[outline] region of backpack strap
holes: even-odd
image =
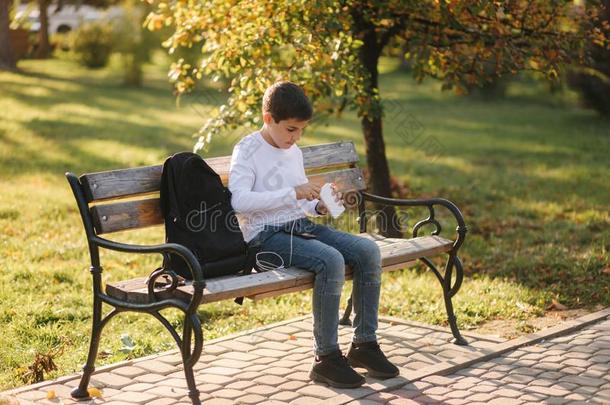
[[[246,247],[247,253],[245,267],[241,275],[247,275],[252,273],[252,271],[256,264],[256,254],[260,251],[260,247],[254,246],[249,246],[246,243]],[[242,306],[244,297],[238,297],[233,301]],[[256,269],[257,272],[260,272],[260,270]]]

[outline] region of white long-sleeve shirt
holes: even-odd
[[[310,201],[305,199],[297,200],[294,187],[308,182],[304,168],[302,151],[295,143],[288,149],[277,148],[267,142],[259,131],[255,131],[242,139],[234,148],[230,165],[228,187],[232,194],[231,203],[237,217],[246,242],[252,240],[263,228],[265,224],[279,224],[307,216],[319,216],[315,210],[318,199]]]

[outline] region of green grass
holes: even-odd
[[[381,80],[383,98],[396,101],[388,110],[384,124],[387,154],[393,175],[408,185],[410,196],[443,196],[456,202],[466,216],[469,232],[462,256],[467,276],[455,302],[460,327],[469,328],[493,319],[527,319],[542,314],[552,298],[572,308],[610,305],[609,277],[601,271],[609,266],[610,228],[608,205],[610,198],[610,124],[577,107],[571,93],[552,96],[534,82],[525,80],[510,87],[509,98],[491,103],[442,93],[434,80],[416,86],[407,74],[387,68]],[[160,163],[169,153],[191,149],[194,140],[190,136],[203,122],[210,106],[220,103],[222,97],[210,90],[188,98],[177,107],[161,67],[149,66],[144,89],[121,88],[120,73],[113,67],[96,71],[85,70],[66,61],[22,61],[23,74],[0,73],[0,328],[4,342],[0,351],[0,390],[24,384],[21,378],[38,353],[52,355],[59,370],[46,374],[48,378],[77,371],[84,361],[89,338],[91,302],[87,249],[80,219],[63,173],[68,170],[78,173]],[[229,301],[200,308],[207,339],[311,312],[310,291],[238,306]],[[418,268],[385,275],[380,313],[442,325],[446,323],[440,290],[433,275]],[[104,332],[99,365],[173,348],[170,336],[150,317],[126,314],[112,321]],[[352,138],[364,163],[364,147],[358,121],[352,113],[315,125],[302,140],[305,145]],[[146,274],[159,264],[159,259],[103,252],[104,280],[115,280]],[[161,227],[140,232],[119,234],[116,239],[136,243],[158,243],[164,238]],[[228,155],[239,132],[214,140],[208,156]],[[131,352],[122,347],[121,334],[128,334],[137,346]],[[174,324],[180,323],[177,312],[167,313]],[[451,235],[455,225],[445,226],[445,235]]]

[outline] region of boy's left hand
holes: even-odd
[[[343,205],[342,193],[336,189],[336,184],[332,182],[331,186],[332,190],[332,193],[335,198],[335,200],[339,205]],[[321,200],[320,199],[315,208],[315,210],[321,215],[326,215],[328,214],[328,210],[323,201]]]

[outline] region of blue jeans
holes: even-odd
[[[314,344],[313,348],[316,355],[324,355],[339,350],[338,333],[340,297],[345,280],[345,264],[349,265],[353,270],[353,284],[354,332],[352,341],[357,343],[375,341],[378,324],[378,313],[381,279],[381,256],[378,246],[371,240],[336,230],[329,226],[317,224],[305,217],[279,225],[269,225],[249,242],[250,246],[260,247],[261,251],[272,251],[280,255],[284,261],[286,267],[294,266],[315,273],[312,301]],[[278,258],[271,255],[263,255],[265,261],[279,262]],[[316,238],[307,238],[300,233],[314,234]],[[293,225],[292,250],[291,256],[291,229]]]

